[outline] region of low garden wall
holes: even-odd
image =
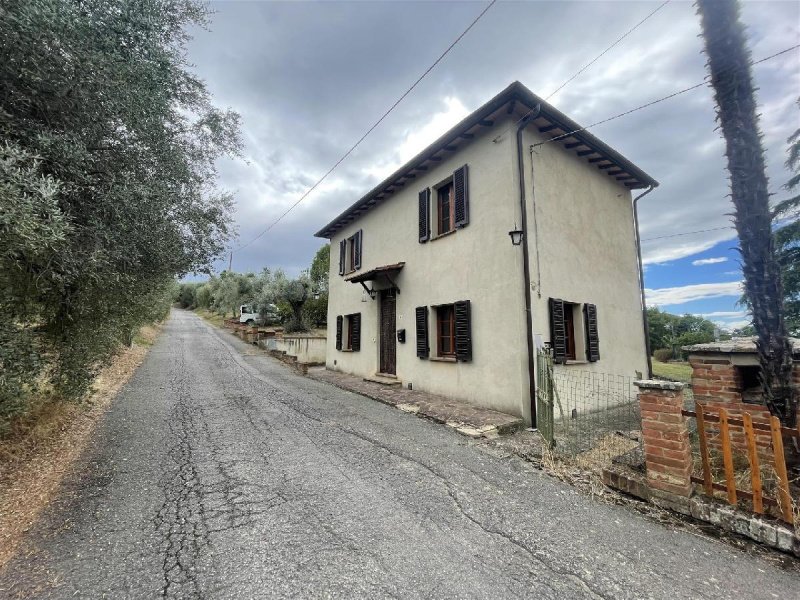
[[[276,339],[275,349],[297,358],[297,362],[309,364],[324,364],[326,359],[326,350],[327,338],[323,336],[297,335],[284,335],[282,339]]]
[[[787,474],[782,439],[800,436],[799,431],[782,427],[776,418],[769,419],[770,425],[761,423],[762,411],[754,396],[742,403],[740,386],[737,397],[724,386],[742,382],[728,370],[729,364],[716,357],[706,360],[695,360],[696,380],[707,381],[696,411],[687,410],[683,383],[652,380],[636,381],[641,410],[643,447],[646,467],[645,476],[616,468],[605,469],[603,479],[606,484],[661,506],[706,522],[800,557],[800,490]],[[745,423],[746,434],[741,437],[733,424],[741,428],[741,420]],[[746,446],[737,460],[737,440]],[[701,407],[714,404],[706,413]],[[706,421],[700,422],[701,413],[706,414]],[[710,376],[721,383],[711,384]],[[769,458],[761,458],[761,449]],[[720,461],[713,460],[719,454]]]

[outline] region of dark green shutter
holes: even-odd
[[[469,224],[469,197],[468,168],[466,164],[455,171],[453,177],[455,202],[455,226],[458,228],[464,227]]]
[[[352,240],[355,246],[354,253],[354,262],[353,269],[356,270],[361,268],[362,247],[362,236],[363,230],[359,230]]]
[[[344,275],[345,271],[345,267],[346,247],[347,243],[346,239],[341,241],[339,246],[340,250],[339,257],[339,275]]]
[[[599,347],[599,343],[596,305],[590,304],[584,304],[584,316],[586,336],[586,356],[588,361],[595,362],[600,359]]]
[[[567,344],[564,311],[564,300],[549,298],[549,304],[551,335],[551,340],[554,362],[559,363],[566,363]]]
[[[336,317],[336,350],[341,351],[342,349],[342,342],[343,318],[341,315]]]
[[[360,334],[361,314],[357,313],[350,316],[350,336],[351,334],[350,346],[353,351],[360,351]]]
[[[430,197],[431,193],[430,188],[427,188],[419,193],[419,242],[424,243],[430,239]]]
[[[462,361],[470,361],[472,357],[471,320],[471,313],[470,300],[456,302],[454,305],[455,329],[455,351],[457,360]]]
[[[428,323],[428,306],[416,307],[416,346],[417,356],[421,358],[428,358],[430,349],[429,346]]]

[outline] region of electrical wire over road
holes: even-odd
[[[268,232],[309,195],[345,160],[356,150],[359,146],[417,86],[467,34],[490,9],[496,4],[497,0],[492,0],[467,27],[440,55],[418,78],[351,147],[328,169],[325,174],[321,177],[293,204],[264,230],[246,243],[235,248],[233,252],[238,251],[252,244]]]

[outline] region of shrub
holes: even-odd
[[[659,348],[653,353],[653,357],[660,362],[667,362],[673,359],[673,351],[668,348]]]

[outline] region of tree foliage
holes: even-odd
[[[206,24],[208,9],[197,0],[81,0],[5,0],[0,7],[0,203],[0,315],[3,343],[0,383],[0,418],[20,408],[7,409],[44,368],[59,394],[76,399],[85,391],[99,362],[132,337],[132,331],[168,306],[175,276],[206,269],[219,254],[230,234],[230,196],[216,191],[215,159],[238,152],[238,115],[214,107],[203,82],[191,73],[186,58],[187,27]]]
[[[239,273],[228,271],[212,276],[204,283],[185,282],[180,284],[174,295],[174,301],[184,308],[201,308],[211,310],[223,316],[236,315],[240,305],[250,305],[268,323],[277,320],[283,324],[287,332],[306,331],[324,324],[327,319],[329,255],[329,245],[325,244],[316,254],[308,271],[303,271],[298,278],[290,278],[282,269],[272,270],[265,268],[259,273]]]
[[[264,269],[261,285],[256,297],[256,306],[259,313],[263,316],[269,311],[270,307],[284,303],[288,306],[291,312],[284,321],[284,325],[287,332],[305,331],[310,327],[303,319],[303,308],[310,295],[311,284],[308,276],[305,272],[295,279],[290,278],[279,268],[274,273]]]
[[[682,356],[681,347],[689,345],[711,342],[715,340],[715,334],[716,326],[711,321],[695,315],[687,314],[681,316],[668,313],[656,307],[649,307],[647,310],[650,346],[652,350],[669,349],[672,357],[676,359]]]
[[[326,244],[318,250],[313,259],[309,272],[309,277],[313,292],[317,294],[328,294],[330,263],[330,244]]]
[[[792,174],[784,188],[795,195],[778,203],[773,212],[775,227],[775,239],[777,252],[782,274],[784,297],[785,316],[787,327],[792,335],[800,338],[800,192],[800,142],[800,127],[787,139],[788,155],[785,165]],[[800,107],[800,99],[798,99],[798,107]]]

